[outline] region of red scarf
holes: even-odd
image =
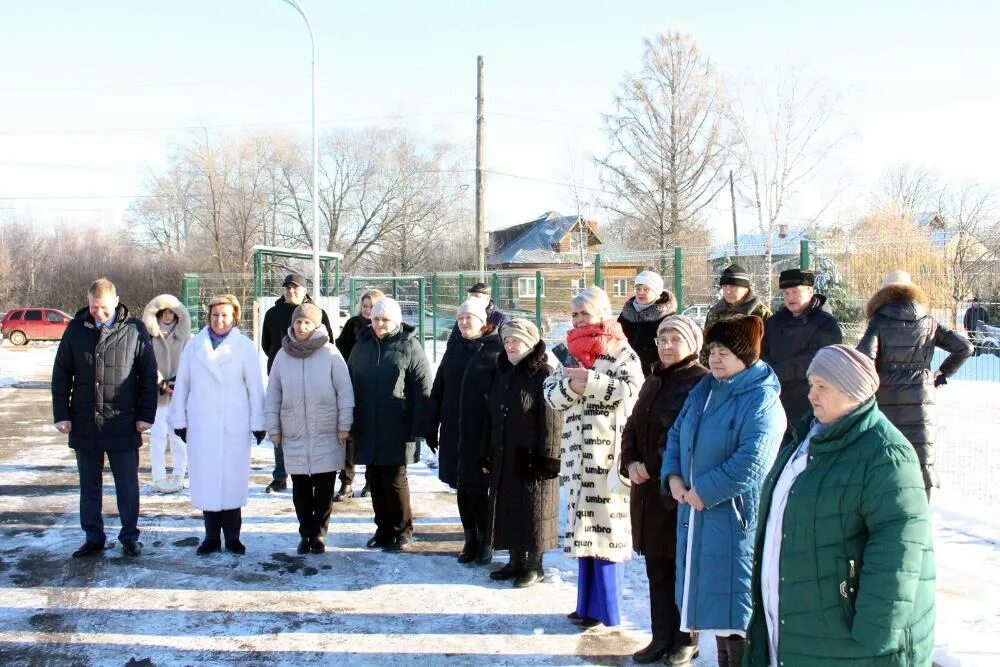
[[[598,356],[606,352],[613,341],[625,340],[625,336],[619,323],[614,320],[607,320],[595,325],[591,325],[572,329],[567,333],[567,346],[570,354],[579,361],[584,368],[591,369]]]

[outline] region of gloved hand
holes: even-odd
[[[934,386],[939,387],[947,384],[947,377],[942,374],[943,373],[938,373],[934,379]]]
[[[258,431],[251,431],[255,439],[257,444],[260,444],[264,438],[266,433],[263,429]]]
[[[187,428],[179,428],[174,430],[174,432],[182,441],[187,442]]]
[[[553,479],[559,476],[561,464],[561,459],[549,457],[539,453],[535,456],[533,468],[539,480],[546,480]]]

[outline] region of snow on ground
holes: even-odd
[[[298,556],[295,516],[289,493],[264,494],[272,462],[270,447],[254,447],[250,502],[244,510],[245,556],[193,554],[203,527],[186,494],[158,497],[144,487],[140,525],[145,551],[137,561],[123,559],[119,548],[108,549],[103,558],[79,561],[68,558],[84,537],[78,526],[76,469],[63,437],[52,430],[47,380],[55,346],[19,348],[0,346],[0,378],[11,378],[0,390],[0,495],[4,496],[0,519],[0,664],[147,664],[151,665],[324,663],[348,655],[372,664],[626,664],[631,653],[649,641],[647,588],[641,559],[627,564],[622,627],[582,632],[563,618],[575,605],[576,562],[555,551],[545,555],[546,582],[523,591],[487,579],[488,568],[461,566],[454,561],[462,537],[454,496],[423,463],[410,468],[416,535],[413,553],[387,554],[364,548],[372,529],[370,499],[335,505],[326,555]],[[933,505],[938,564],[938,662],[943,665],[997,665],[1000,657],[995,638],[1000,632],[1000,543],[988,512],[997,503],[963,493],[963,480],[983,478],[997,484],[996,463],[988,444],[996,441],[998,384],[955,381],[941,395],[943,448],[966,451],[972,462],[957,459]],[[117,532],[111,474],[105,477],[105,510],[109,540]],[[715,665],[714,639],[706,635],[697,665]],[[142,448],[141,481],[149,484],[147,449]]]

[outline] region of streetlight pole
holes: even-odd
[[[319,306],[321,281],[320,268],[318,186],[318,139],[316,127],[317,108],[316,95],[316,46],[313,31],[307,15],[295,0],[282,0],[295,9],[304,20],[309,33],[311,45],[311,103],[312,149],[312,205],[313,227],[312,241],[313,259],[313,299]]]

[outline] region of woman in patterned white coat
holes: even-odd
[[[568,492],[568,518],[563,551],[579,559],[579,573],[577,609],[568,616],[574,623],[587,627],[598,625],[614,626],[620,624],[620,592],[624,563],[632,553],[628,488],[609,484],[609,475],[617,476],[622,434],[643,381],[641,363],[614,317],[607,294],[599,287],[589,287],[572,300],[574,328],[567,334],[567,346],[573,358],[546,379],[544,385],[545,400],[564,416],[561,450],[562,467],[561,482]]]

